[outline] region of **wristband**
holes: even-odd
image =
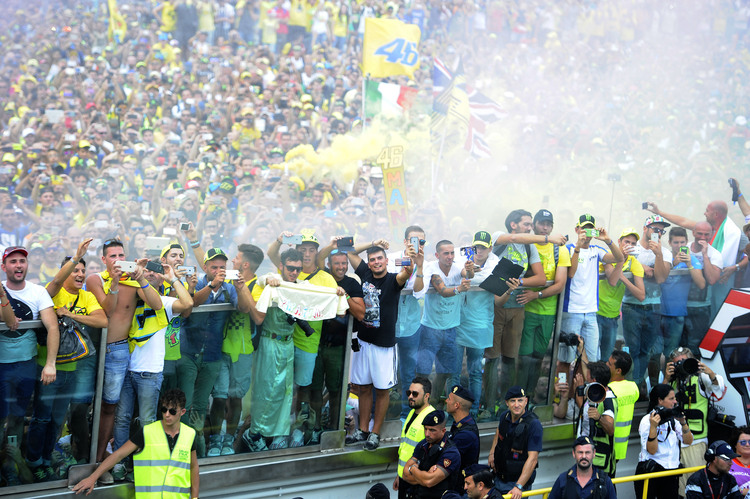
[[[10,301],[8,301],[8,302],[4,304],[0,304],[1,307],[5,307],[9,305],[10,305]]]
[[[174,283],[179,281],[179,279],[178,278],[174,278],[174,279],[170,281],[170,285],[174,285]]]
[[[74,258],[70,260],[75,264],[73,265],[77,265],[80,261],[80,259],[78,258]]]
[[[610,239],[609,241],[605,241],[605,244],[608,246],[612,245],[613,241]]]
[[[454,287],[453,290],[455,295],[459,295],[460,293],[460,292],[457,287]]]
[[[141,286],[141,289],[145,289],[151,285],[148,283],[144,284],[146,285]]]
[[[200,246],[200,241],[193,241],[195,242],[190,242],[191,249],[192,248],[196,248]]]
[[[650,441],[654,441],[658,438],[656,437],[649,437],[648,436],[647,441],[652,442]]]
[[[519,277],[519,285],[522,286],[523,286],[523,277]]]
[[[547,244],[549,242],[548,237],[548,235],[545,235],[545,244]]]
[[[419,278],[423,278],[425,276],[422,274],[415,274],[415,276]]]

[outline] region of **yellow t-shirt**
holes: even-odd
[[[558,252],[558,260],[556,264],[555,260],[553,243],[535,244],[541,260],[545,275],[547,281],[554,281],[557,267],[571,267],[570,254],[568,250],[565,246],[560,246]],[[557,306],[558,295],[534,300],[525,305],[525,311],[539,315],[555,315]],[[540,290],[543,288],[536,288]]]
[[[162,10],[161,11],[161,20],[162,24],[160,29],[164,32],[171,32],[175,30],[176,26],[176,14],[175,9],[173,4],[169,2],[165,2]]]
[[[77,295],[72,294],[63,288],[52,298],[55,310],[62,307],[69,308],[75,303],[75,306],[71,312],[75,315],[90,315],[92,312],[103,309],[92,293],[81,289]],[[38,354],[37,361],[40,366],[44,365],[46,360],[47,350],[46,346],[38,346]],[[57,364],[56,368],[61,371],[75,371],[77,363],[72,361],[71,363]]]

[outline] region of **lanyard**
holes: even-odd
[[[717,496],[714,495],[712,486],[706,470],[704,467],[704,473],[706,477],[707,483],[711,492],[712,499],[719,499],[722,497],[721,494],[723,490],[723,484],[724,486],[723,479],[720,486],[719,492]]]

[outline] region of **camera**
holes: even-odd
[[[562,344],[573,347],[577,347],[579,343],[579,339],[576,334],[560,331],[559,341],[561,345]]]
[[[675,362],[674,363],[674,372],[676,376],[682,378],[686,378],[689,376],[697,374],[699,371],[699,361],[694,358],[688,358]]]
[[[306,321],[302,319],[297,318],[291,315],[287,314],[287,320],[288,324],[292,325],[296,323],[305,334],[307,338],[308,337],[312,336],[315,332],[312,326]]]
[[[576,387],[576,395],[587,398],[591,403],[597,404],[602,402],[606,397],[606,387],[598,382],[594,382],[583,385]]]
[[[660,424],[672,421],[676,418],[682,418],[684,414],[680,407],[676,404],[672,409],[668,409],[663,406],[657,406],[653,409],[655,413],[660,416],[661,420]]]

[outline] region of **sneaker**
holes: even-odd
[[[10,462],[3,465],[0,471],[5,482],[5,486],[13,486],[22,485],[22,482],[19,476],[16,464],[14,462]]]
[[[322,433],[322,429],[313,429],[311,434],[311,438],[309,442],[309,445],[315,445],[320,444],[320,438]]]
[[[109,471],[105,471],[100,477],[97,481],[99,485],[112,485],[114,484],[114,480],[113,476]],[[99,464],[101,463],[97,463],[97,467]]]
[[[39,483],[46,482],[59,479],[58,478],[53,469],[48,465],[43,464],[31,470],[32,472],[34,483]]]
[[[233,446],[234,444],[234,436],[225,434],[222,443],[221,451],[220,455],[224,456],[225,455],[234,455],[235,453]]]
[[[242,437],[243,440],[248,447],[250,452],[258,452],[268,450],[265,440],[261,434],[251,435],[249,427],[243,434]]]
[[[289,447],[288,441],[286,436],[276,436],[271,443],[270,447],[269,447],[271,450],[284,449]]]
[[[289,447],[300,447],[304,446],[304,432],[299,429],[295,429],[292,433],[291,438],[291,442],[289,443]],[[273,449],[273,443],[272,446]]]
[[[114,466],[112,472],[112,476],[114,481],[120,482],[125,480],[127,474],[127,470],[124,464],[119,463]]]
[[[379,436],[377,433],[371,432],[368,437],[364,444],[364,450],[371,451],[376,450],[379,446]]]
[[[361,429],[357,429],[353,434],[349,435],[345,438],[345,444],[348,445],[360,443],[364,442],[368,437],[368,433],[363,432]]]
[[[221,455],[222,441],[222,435],[218,434],[210,435],[209,440],[209,445],[207,453],[207,457],[216,457]]]

